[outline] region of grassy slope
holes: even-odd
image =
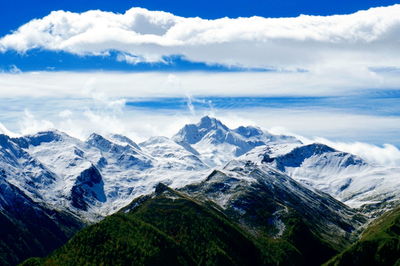
[[[359,240],[344,251],[330,260],[326,265],[400,265],[400,208],[399,208],[385,214],[370,225],[364,232]]]

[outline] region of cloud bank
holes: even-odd
[[[67,52],[80,55],[107,55],[109,51],[119,51],[118,60],[123,60],[133,64],[140,62],[162,62],[165,56],[180,55],[191,61],[248,67],[273,67],[279,69],[309,69],[316,71],[323,67],[336,68],[400,67],[400,55],[398,45],[400,38],[400,4],[386,7],[373,8],[347,15],[321,16],[311,16],[303,15],[293,18],[266,18],[260,17],[238,18],[225,18],[210,20],[197,17],[193,18],[179,17],[167,12],[151,11],[141,8],[132,8],[121,14],[96,10],[80,13],[55,11],[43,18],[30,21],[12,33],[0,39],[0,51],[14,50],[22,53],[32,49],[42,49]]]

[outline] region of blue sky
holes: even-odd
[[[230,125],[256,124],[265,128],[302,135],[309,138],[324,137],[334,141],[366,142],[378,145],[390,143],[400,147],[400,75],[400,54],[395,44],[399,42],[400,20],[400,6],[394,1],[205,1],[198,2],[186,1],[37,1],[18,0],[3,2],[0,12],[0,129],[4,126],[14,132],[26,134],[51,127],[59,128],[79,137],[85,137],[92,131],[110,131],[126,134],[142,140],[153,134],[171,135],[185,123],[194,122],[203,114],[215,115]]]

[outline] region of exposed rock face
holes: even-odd
[[[106,202],[106,196],[104,192],[104,183],[102,177],[100,173],[95,166],[92,165],[91,167],[85,170],[78,176],[74,185],[71,190],[71,196],[72,206],[82,210],[87,210],[89,205],[95,205],[96,201],[101,202]]]

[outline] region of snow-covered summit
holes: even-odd
[[[42,131],[41,131],[37,133],[28,135],[22,137],[16,138],[13,139],[14,142],[18,143],[21,147],[26,148],[30,146],[38,146],[44,143],[59,142],[72,140],[70,139],[74,139],[65,133],[55,129],[52,130]]]
[[[159,137],[152,137],[146,141],[139,144],[143,150],[147,151],[152,157],[156,159],[158,163],[158,167],[163,168],[170,169],[172,168],[178,170],[199,170],[208,168],[195,153],[188,151],[185,147],[166,137],[157,136]]]
[[[290,142],[300,143],[300,141],[293,137],[287,136],[274,135],[264,131],[258,127],[248,126],[247,127],[241,126],[235,129],[231,129],[215,118],[206,116],[201,119],[199,123],[186,125],[173,137],[173,140],[179,143],[186,143],[200,153],[200,158],[206,163],[211,166],[221,165],[228,162],[234,158],[242,155],[256,147],[268,144],[269,143],[285,143]]]
[[[129,138],[123,135],[117,134],[111,134],[109,137],[109,139],[116,143],[120,145],[127,145],[127,144],[139,150],[141,150],[140,149],[139,145]]]
[[[202,140],[206,135],[211,135],[214,137],[211,141],[215,143],[218,141],[223,141],[223,138],[229,130],[229,128],[223,124],[218,120],[214,118],[210,118],[209,116],[203,116],[198,124],[189,124],[184,126],[173,138],[176,142],[185,142],[189,144],[195,144]]]

